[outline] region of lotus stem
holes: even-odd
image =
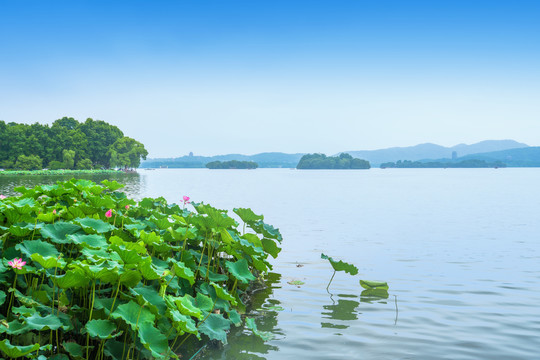
[[[334,272],[326,288],[327,292],[328,292],[329,287],[336,273],[335,269]]]

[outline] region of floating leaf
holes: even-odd
[[[297,286],[306,284],[302,281],[298,280],[294,280],[286,282],[291,285],[295,285]]]
[[[388,286],[387,282],[378,282],[374,281],[360,280],[360,285],[365,289],[369,290],[373,289],[377,289],[388,290],[389,286]]]

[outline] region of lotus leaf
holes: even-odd
[[[264,220],[264,216],[260,215],[256,215],[251,209],[247,208],[234,208],[233,211],[235,213],[246,223],[253,223],[259,220]]]
[[[65,222],[57,222],[57,223],[45,225],[41,230],[41,235],[46,239],[50,238],[52,242],[60,244],[68,243],[72,240],[67,239],[67,235],[70,235],[81,231],[81,227],[79,225]]]
[[[36,312],[32,316],[25,318],[25,323],[29,329],[41,331],[46,330],[56,330],[61,327],[62,327],[62,323],[56,315],[49,315],[42,317]]]
[[[85,218],[78,218],[74,220],[74,221],[82,226],[85,232],[90,233],[97,233],[99,234],[106,233],[115,229],[113,225],[103,221],[99,219]]]
[[[254,319],[250,318],[246,318],[246,324],[247,328],[251,329],[254,335],[258,336],[259,337],[265,341],[271,340],[273,338],[273,334],[269,332],[259,331],[255,322]]]
[[[131,293],[132,293],[139,298],[143,300],[143,302],[147,304],[150,310],[155,310],[153,311],[156,315],[159,314],[164,314],[167,309],[167,305],[165,301],[158,293],[154,288],[150,286],[146,286],[140,283],[139,285],[130,289]]]
[[[278,258],[277,257],[279,253],[282,249],[278,247],[274,240],[263,238],[261,241],[265,252],[269,254],[274,258]]]
[[[21,251],[21,253],[30,258],[34,253],[40,254],[41,256],[46,257],[52,256],[53,257],[58,257],[60,253],[58,251],[54,245],[40,240],[25,240],[15,246],[15,248]]]
[[[363,288],[367,290],[376,289],[388,290],[389,287],[388,286],[387,282],[378,282],[374,281],[360,280],[360,284]]]
[[[113,322],[109,320],[92,320],[86,323],[85,327],[91,337],[95,338],[104,339],[109,339],[120,335],[122,332],[116,333],[118,334],[113,335],[113,332],[117,329],[117,325]]]
[[[198,331],[208,336],[212,340],[220,340],[223,344],[227,344],[227,335],[226,331],[230,329],[231,322],[229,319],[225,319],[221,314],[210,313],[204,322],[198,326]]]
[[[32,345],[24,346],[18,346],[12,345],[8,339],[0,341],[0,349],[4,354],[10,358],[16,358],[27,355],[40,349],[40,344],[38,343]]]
[[[170,317],[174,324],[177,329],[186,332],[198,335],[198,331],[196,327],[195,322],[191,317],[182,314],[177,310],[169,310]]]
[[[134,330],[136,330],[139,324],[148,323],[153,324],[155,319],[155,315],[151,313],[148,309],[143,306],[141,306],[132,300],[126,304],[120,305],[116,310],[111,313],[111,317],[115,319],[121,319],[127,324]]]
[[[242,259],[233,263],[226,260],[225,265],[231,274],[238,280],[244,283],[247,283],[256,279],[250,271],[248,266],[247,259]]]
[[[358,268],[355,266],[351,264],[341,261],[336,261],[330,257],[327,256],[323,254],[321,254],[321,258],[329,261],[335,271],[343,271],[350,274],[351,275],[356,275],[358,272]]]
[[[182,297],[178,297],[174,298],[174,301],[178,309],[182,314],[192,316],[197,318],[200,319],[203,317],[202,312],[201,310],[193,305],[193,299],[190,295],[186,295]]]
[[[164,335],[150,323],[142,323],[139,328],[138,335],[141,342],[147,349],[151,351],[153,357],[160,359],[169,359],[171,356],[171,351],[169,348],[166,336]],[[177,358],[176,356],[173,357]]]

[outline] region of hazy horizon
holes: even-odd
[[[145,144],[151,158],[176,157],[191,152],[205,156],[230,153],[251,154],[266,152],[305,153],[321,152],[329,154],[351,150],[370,150],[433,143],[448,147],[463,143],[472,144],[488,139],[512,139],[532,146],[539,145],[540,78],[538,37],[540,33],[540,3],[535,1],[495,2],[472,2],[390,1],[381,2],[317,1],[275,1],[268,3],[241,1],[170,2],[96,1],[16,2],[0,0],[0,121],[49,124],[64,116],[104,120],[119,127],[125,134]]]

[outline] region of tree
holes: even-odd
[[[75,151],[71,150],[65,150],[67,149],[63,150],[63,162],[66,170],[67,169],[73,169],[75,161],[74,162],[75,155]]]
[[[42,169],[42,160],[39,156],[35,155],[26,156],[24,155],[20,155],[17,159],[15,166],[16,169],[25,170],[37,170]]]
[[[123,137],[117,140],[109,149],[107,153],[109,160],[108,162],[114,167],[135,168],[139,167],[141,159],[146,159],[148,152],[140,142],[128,137]]]

